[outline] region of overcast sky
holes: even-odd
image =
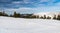
[[[44,12],[53,12],[51,11],[55,12],[56,10],[56,12],[60,11],[60,0],[0,0],[0,10],[3,10],[9,13],[11,13],[15,11],[21,13],[31,13]]]

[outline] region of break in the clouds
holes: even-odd
[[[0,10],[3,9],[7,11],[11,11],[11,12],[15,10],[15,11],[19,12],[23,12],[24,14],[24,11],[27,11],[28,14],[30,10],[31,13],[33,11],[34,12],[47,11],[60,11],[60,0],[0,0]],[[23,9],[22,10],[22,8],[23,8]]]

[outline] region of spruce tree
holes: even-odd
[[[58,15],[57,20],[60,20],[60,15]]]
[[[46,15],[44,15],[44,19],[46,19]]]
[[[52,18],[48,16],[47,19],[51,19]]]
[[[43,16],[39,17],[42,19],[43,19]]]
[[[17,17],[17,13],[15,11],[13,16],[16,17]]]
[[[54,15],[53,19],[56,19],[56,15]]]

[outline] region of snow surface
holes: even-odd
[[[52,20],[42,19],[30,19],[18,18],[5,17],[0,17],[0,33],[60,33],[60,21],[56,20]]]

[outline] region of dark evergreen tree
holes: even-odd
[[[56,16],[57,15],[54,15],[53,19],[57,19]]]
[[[47,19],[51,19],[52,18],[48,16]]]
[[[42,19],[43,19],[43,16],[39,17]]]
[[[39,18],[39,15],[37,15],[36,18]]]
[[[18,16],[16,17],[20,17],[20,13],[15,14]]]
[[[17,17],[17,13],[15,11],[13,16],[16,17]]]
[[[3,15],[1,11],[0,14],[1,17]]]
[[[44,19],[46,19],[46,15],[44,15]]]
[[[60,15],[58,15],[57,20],[60,20]]]
[[[3,11],[4,12],[0,12],[0,16],[8,16],[8,14],[7,14]]]
[[[16,17],[20,17],[20,14],[15,12],[14,11],[14,15],[12,16]]]
[[[32,16],[30,17],[32,18],[36,18],[36,16],[34,15]]]

